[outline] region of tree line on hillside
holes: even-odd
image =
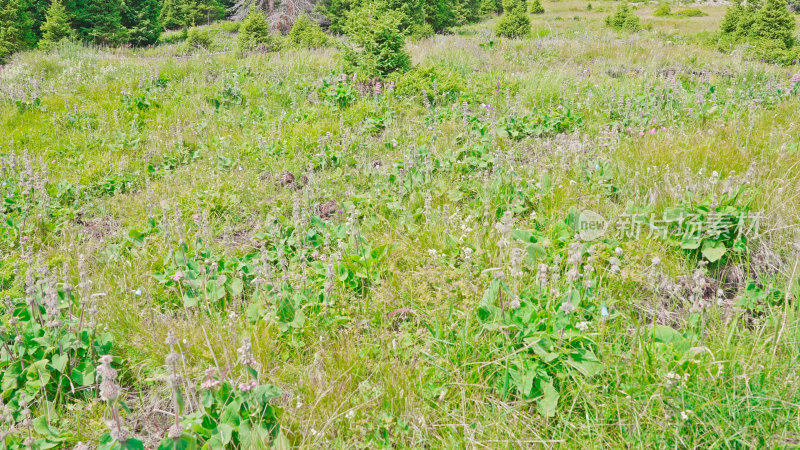
[[[364,8],[368,4],[374,4],[378,10],[397,13],[399,27],[404,34],[418,37],[440,32],[452,26],[473,22],[490,12],[503,12],[502,0],[324,0],[318,3],[314,0],[183,0],[1,0],[0,5],[0,64],[7,62],[9,56],[16,51],[35,48],[47,49],[64,39],[109,46],[147,46],[157,43],[162,31],[192,27],[226,18],[241,19],[250,9],[259,8],[268,18],[273,19],[273,12],[284,8],[280,19],[272,20],[272,26],[285,33],[289,31],[295,18],[304,13],[314,12],[319,21],[333,33],[344,33],[347,13]]]

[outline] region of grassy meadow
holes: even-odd
[[[188,48],[177,31],[152,48],[93,48],[74,44],[18,54],[0,72],[0,295],[2,301],[2,448],[133,448],[107,446],[114,426],[155,449],[179,421],[178,434],[204,436],[206,448],[792,448],[800,444],[800,229],[800,90],[791,81],[799,66],[780,67],[749,59],[741,49],[722,54],[713,43],[726,5],[693,5],[708,14],[701,17],[654,17],[655,2],[633,9],[649,30],[619,34],[603,24],[618,2],[544,1],[545,14],[531,16],[533,34],[524,39],[499,39],[493,32],[497,17],[406,44],[415,68],[379,81],[343,71],[336,47],[235,54],[236,33],[224,23],[205,27],[214,41],[204,49]],[[593,211],[610,225],[600,237],[582,235],[583,211]],[[628,219],[641,233],[618,232],[615,227]],[[116,403],[97,395],[114,386]],[[693,222],[704,225],[700,235],[690,233]]]

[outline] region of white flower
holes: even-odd
[[[576,328],[577,328],[581,331],[585,331],[589,328],[590,324],[590,322],[586,321],[581,321],[576,324]]]

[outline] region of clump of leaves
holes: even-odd
[[[747,240],[749,232],[756,231],[758,217],[751,217],[749,203],[740,201],[745,191],[741,188],[733,193],[723,193],[719,198],[708,198],[698,202],[686,199],[681,206],[664,211],[664,219],[678,228],[669,232],[673,243],[689,253],[713,263],[721,262],[733,254],[744,255],[747,250]]]
[[[109,354],[114,346],[109,333],[98,333],[94,319],[95,308],[87,292],[88,282],[84,279],[76,290],[66,280],[58,286],[54,275],[45,273],[37,279],[29,275],[25,288],[25,298],[8,299],[5,304],[4,325],[0,330],[0,369],[3,373],[2,382],[2,398],[10,424],[21,423],[26,427],[30,427],[32,411],[39,405],[59,404],[77,399],[86,399],[95,397],[95,362],[99,355]],[[37,449],[55,447],[70,437],[70,433],[63,433],[49,426],[45,416],[33,420],[33,427],[26,430],[40,436],[35,445]]]
[[[688,8],[686,9],[680,10],[675,13],[676,16],[681,17],[704,17],[709,15],[701,10],[697,8]]]
[[[642,28],[640,20],[630,9],[627,3],[621,3],[618,7],[615,13],[607,17],[605,21],[607,26],[618,31],[636,32],[641,30]]]
[[[661,2],[655,10],[654,9],[653,15],[657,17],[666,17],[671,15],[671,10],[670,5],[666,2]]]
[[[177,292],[180,297],[180,304],[188,308],[200,305],[211,308],[221,308],[242,297],[246,291],[250,290],[254,275],[251,266],[254,255],[246,255],[240,258],[219,256],[207,249],[200,249],[192,254],[187,244],[182,244],[167,255],[164,262],[163,269],[153,274],[154,278],[169,291]]]
[[[158,450],[197,448],[267,448],[271,445],[287,445],[286,439],[281,432],[279,422],[282,410],[272,402],[281,395],[281,390],[272,385],[258,383],[258,372],[249,366],[247,380],[236,385],[213,368],[206,371],[206,380],[202,383],[200,409],[184,417],[181,422],[184,431],[178,435],[165,437],[159,446]]]
[[[337,78],[324,78],[317,92],[321,100],[328,105],[338,109],[345,109],[357,99],[358,95],[358,90],[350,81],[348,77],[343,75]]]
[[[580,113],[573,112],[569,109],[563,108],[556,108],[549,111],[543,111],[535,110],[530,114],[520,117],[502,117],[497,121],[498,135],[502,137],[508,137],[516,140],[531,136],[536,136],[538,137],[563,133],[571,130],[582,122],[582,117]]]
[[[427,96],[428,101],[433,103],[440,99],[450,102],[458,100],[460,96],[466,89],[466,83],[463,76],[458,72],[454,70],[447,69],[437,65],[431,65],[422,67],[418,66],[407,72],[397,79],[396,88],[397,94],[407,96],[422,94]]]

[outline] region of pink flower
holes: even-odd
[[[664,131],[665,131],[668,129],[664,126],[662,126],[661,130]]]
[[[250,382],[240,383],[238,386],[239,389],[246,392],[251,390],[255,388],[258,384],[256,380],[251,380]]]
[[[656,133],[656,129],[654,128],[649,131],[649,132],[651,135]]]
[[[640,131],[639,136],[644,136],[645,132],[644,134],[644,131]]]
[[[180,281],[184,276],[183,272],[179,270],[172,276],[172,280],[175,281]]]

